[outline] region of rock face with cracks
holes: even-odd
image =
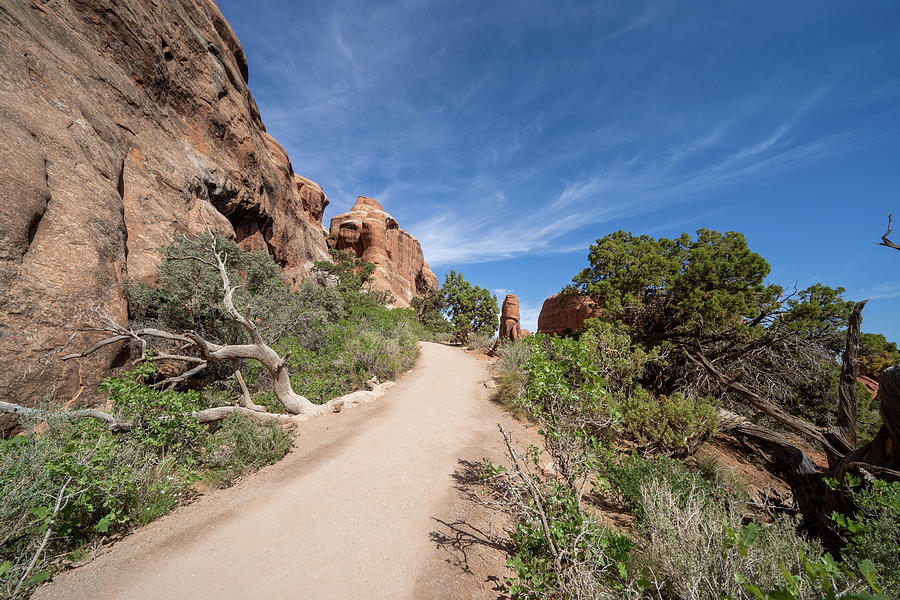
[[[435,292],[438,287],[438,280],[426,262],[418,240],[399,226],[396,220],[374,199],[360,196],[350,211],[332,218],[327,242],[331,248],[351,251],[361,260],[375,264],[376,268],[372,276],[373,289],[391,292],[395,299],[393,307],[408,307],[413,297],[424,297]]]
[[[523,337],[520,321],[519,301],[517,295],[509,294],[504,300],[502,306],[500,321],[499,337],[506,340],[515,341]]]
[[[126,324],[128,315],[121,284],[128,278],[153,281],[160,256],[157,250],[178,235],[203,233],[207,223],[215,232],[237,240],[245,248],[267,250],[283,268],[290,284],[307,274],[313,262],[329,259],[320,220],[328,199],[318,185],[296,174],[283,147],[267,134],[248,86],[248,66],[238,39],[212,0],[73,0],[45,3],[9,0],[0,5],[0,333],[0,354],[5,360],[0,377],[0,398],[29,405],[48,398],[89,400],[100,379],[125,360],[121,345],[110,345],[79,365],[55,360],[73,328],[96,324],[98,312]]]
[[[546,299],[543,304],[538,321],[538,331],[550,334],[557,334],[580,331],[586,318],[599,316],[601,310],[591,298],[585,295],[568,295],[556,294]]]

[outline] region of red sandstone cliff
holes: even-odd
[[[351,250],[362,260],[377,265],[373,277],[373,289],[390,291],[395,298],[394,307],[408,307],[413,297],[422,297],[438,288],[438,280],[426,262],[418,240],[399,226],[396,220],[374,199],[360,196],[349,212],[336,216],[331,220],[328,241],[329,247],[340,250]]]
[[[582,327],[585,319],[592,317],[599,316],[601,310],[591,298],[585,295],[567,296],[556,294],[546,299],[543,304],[538,321],[538,331],[543,333],[556,334],[579,331]]]
[[[120,283],[127,277],[152,279],[159,259],[157,248],[181,233],[203,231],[203,216],[217,232],[237,239],[246,247],[268,249],[292,282],[306,274],[312,262],[329,257],[320,221],[327,199],[319,186],[295,174],[283,148],[267,134],[247,85],[248,65],[234,33],[212,0],[61,0],[53,2],[3,1],[0,11],[0,209],[0,398],[28,404],[47,398],[68,399],[84,388],[86,397],[117,360],[117,347],[99,352],[82,366],[53,359],[73,328],[95,323],[94,308],[124,323],[128,314]]]

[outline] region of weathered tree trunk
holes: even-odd
[[[834,477],[841,480],[846,472],[854,470],[862,470],[887,480],[900,481],[900,366],[895,366],[885,370],[880,374],[878,398],[880,402],[880,414],[882,421],[882,426],[872,441],[848,453],[840,462],[834,470]]]
[[[827,491],[823,476],[818,470],[815,463],[798,447],[779,434],[763,427],[757,426],[745,418],[725,409],[719,409],[719,429],[734,434],[739,440],[768,454],[771,469],[784,478],[791,488],[797,508],[806,520],[805,524],[812,533],[818,536],[831,551],[839,549],[843,542],[828,516],[831,511],[826,507]]]
[[[848,324],[847,343],[843,358],[840,394],[835,425],[825,428],[815,426],[790,414],[716,369],[699,348],[687,353],[689,358],[704,367],[708,373],[727,389],[747,400],[755,408],[822,446],[829,458],[829,476],[842,482],[846,472],[856,471],[890,480],[900,480],[900,365],[881,372],[878,397],[883,425],[873,441],[855,450],[857,439],[856,427],[857,413],[856,382],[859,368],[858,349],[863,301],[855,305]],[[829,517],[836,510],[847,514],[854,510],[852,503],[840,489],[832,490],[824,485],[824,479],[814,463],[802,450],[779,434],[754,424],[730,411],[720,410],[720,430],[729,432],[767,453],[773,468],[786,479],[792,489],[797,506],[809,526],[832,551],[838,551],[844,542]]]
[[[849,319],[846,344],[842,359],[842,365],[839,390],[839,402],[836,414],[836,423],[826,434],[830,442],[844,454],[848,453],[857,446],[857,382],[859,374],[859,354],[858,349],[861,324],[861,312],[867,301],[856,303]],[[834,467],[839,457],[829,455],[830,466]]]

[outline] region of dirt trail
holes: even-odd
[[[212,493],[137,531],[88,564],[59,576],[36,592],[34,598],[100,599],[247,598],[498,598],[504,551],[498,529],[490,531],[487,513],[465,498],[474,488],[468,482],[475,463],[483,456],[500,457],[501,451],[496,425],[499,420],[522,436],[529,434],[491,401],[482,381],[488,378],[487,364],[456,348],[424,343],[418,366],[375,403],[304,423],[293,450],[283,461],[265,469],[228,490]]]

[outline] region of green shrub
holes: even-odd
[[[543,506],[550,537],[556,549],[566,549],[561,561],[557,562],[549,545],[540,515],[533,511],[517,523],[511,536],[516,552],[506,563],[515,571],[516,577],[511,581],[510,592],[515,598],[570,598],[578,588],[593,589],[595,594],[605,589],[611,591],[622,586],[627,573],[632,543],[628,536],[602,526],[579,509],[578,502],[571,489],[558,483],[545,481],[543,488]]]
[[[524,366],[529,359],[531,354],[530,346],[523,340],[501,345],[499,352],[499,357],[492,367],[492,371],[499,384],[496,394],[495,399],[512,412],[522,414],[518,404],[521,399],[525,395],[527,379]]]
[[[223,487],[228,485],[243,474],[276,462],[285,456],[291,448],[291,436],[275,423],[261,424],[236,415],[232,415],[222,421],[216,432],[208,436],[201,453],[201,459],[204,469],[204,480],[216,486]]]
[[[128,435],[152,447],[188,461],[192,460],[200,439],[205,435],[205,428],[192,416],[193,412],[207,407],[201,394],[196,391],[181,392],[174,390],[160,392],[146,385],[145,380],[155,375],[158,367],[148,361],[117,377],[107,378],[100,386],[100,391],[108,393],[109,400],[114,404],[114,415],[124,421],[134,423],[135,427]]]
[[[619,407],[621,411],[620,435],[635,442],[642,448],[661,453],[669,453],[685,449],[694,437],[708,437],[714,434],[717,421],[717,412],[709,398],[690,398],[678,391],[668,396],[662,395],[655,397],[640,386],[636,386],[631,395],[623,400]]]
[[[139,432],[118,434],[111,433],[94,420],[71,421],[61,419],[57,413],[47,413],[49,426],[44,434],[23,436],[0,443],[2,466],[0,473],[0,557],[11,562],[3,583],[7,594],[11,592],[48,528],[52,527],[52,534],[47,549],[38,562],[33,574],[49,573],[56,566],[49,557],[72,551],[92,538],[114,532],[130,525],[148,522],[173,507],[194,477],[191,464],[178,460],[153,444],[148,437]],[[53,512],[56,499],[64,488],[64,501],[58,515]]]
[[[797,578],[805,572],[804,559],[820,560],[823,556],[822,546],[799,535],[795,520],[786,517],[778,518],[768,526],[752,521],[745,525],[744,505],[699,477],[673,465],[673,460],[667,467],[634,472],[639,491],[636,499],[641,552],[640,568],[632,575],[646,578],[662,589],[668,598],[714,600],[751,597],[739,582],[752,581],[764,589],[774,589],[784,581],[784,571]],[[801,598],[822,598],[811,588]],[[750,545],[754,547],[754,552],[747,552]]]
[[[527,350],[527,356],[518,368],[524,373],[524,385],[519,375],[513,375],[518,365],[508,360],[498,369],[502,374],[500,384],[508,386],[501,392],[518,399],[518,404],[534,418],[539,419],[549,411],[558,415],[564,412],[581,414],[579,418],[596,436],[605,428],[605,436],[615,435],[636,442],[644,450],[667,454],[683,451],[693,439],[713,435],[717,421],[717,413],[709,398],[691,398],[679,392],[655,397],[638,382],[645,366],[659,357],[633,344],[629,336],[615,330],[612,325],[595,320],[590,320],[579,338],[536,335],[521,342]],[[515,350],[524,357],[525,351]]]
[[[719,491],[714,482],[709,481],[698,474],[693,473],[680,461],[666,457],[645,458],[637,454],[611,455],[605,458],[602,472],[610,490],[619,502],[640,520],[645,514],[643,487],[650,481],[660,482],[681,505],[690,497],[706,505],[716,503]]]
[[[286,336],[271,346],[282,355],[291,352],[287,363],[293,389],[313,402],[321,404],[333,398],[363,388],[366,382],[374,376],[382,381],[394,379],[414,366],[418,353],[419,326],[412,311],[401,309],[390,310],[379,306],[369,308],[366,313],[325,325],[323,343],[316,349],[304,347],[302,338]],[[247,365],[246,377],[249,385],[263,389],[272,385],[268,373],[258,364]]]
[[[849,477],[845,483],[850,489],[850,494],[857,509],[853,516],[846,516],[836,513],[831,516],[847,538],[848,544],[842,553],[846,563],[853,565],[861,564],[865,560],[870,560],[881,576],[881,580],[887,589],[900,590],[900,482],[889,482],[877,479],[865,486],[861,486],[859,481]]]
[[[153,520],[176,506],[203,472],[216,485],[226,484],[244,472],[281,458],[290,448],[290,437],[277,426],[259,425],[239,416],[230,416],[213,436],[190,413],[208,407],[208,397],[198,392],[155,391],[143,382],[155,373],[155,366],[148,363],[102,383],[114,405],[111,412],[120,420],[133,424],[130,430],[114,433],[97,420],[65,418],[65,411],[47,410],[39,417],[47,423],[42,434],[24,435],[0,441],[0,597],[11,595],[48,529],[52,534],[32,573],[28,585],[35,584],[63,565],[62,558],[98,536],[113,534]],[[64,500],[58,512],[54,512],[56,500],[61,493]],[[25,421],[26,431],[38,423],[35,418]]]

